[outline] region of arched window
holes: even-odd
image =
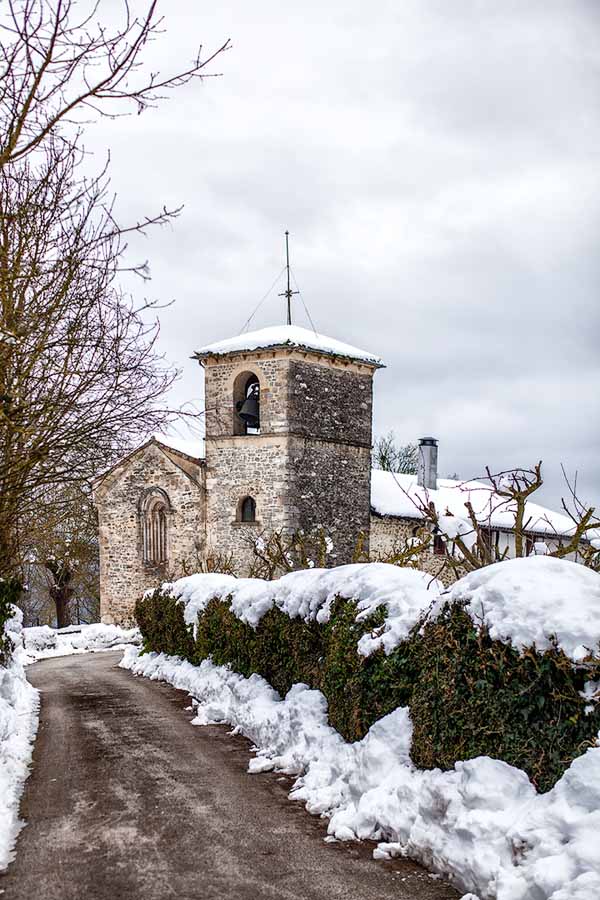
[[[234,411],[234,434],[260,434],[260,383],[258,377],[253,372],[244,372],[239,374],[235,380],[233,389]]]
[[[169,499],[165,492],[157,488],[152,488],[143,495],[140,509],[143,551],[143,559],[145,563],[156,566],[165,566],[168,559],[168,514],[170,510]]]
[[[253,497],[247,496],[242,500],[240,505],[239,520],[244,523],[251,523],[256,522],[256,503]]]

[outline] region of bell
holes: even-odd
[[[258,392],[252,391],[243,403],[239,404],[238,415],[248,428],[259,429],[259,405]]]

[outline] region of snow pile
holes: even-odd
[[[195,626],[198,616],[213,598],[230,599],[232,612],[244,622],[256,628],[263,615],[275,605],[291,618],[314,619],[322,623],[328,621],[333,601],[338,597],[357,601],[357,621],[366,618],[383,604],[388,609],[385,624],[375,635],[364,635],[358,650],[366,656],[381,646],[387,653],[402,640],[436,598],[443,586],[430,575],[416,570],[383,563],[346,564],[332,569],[310,569],[292,572],[272,581],[257,579],[240,579],[224,574],[195,574],[164,585],[163,589],[185,605],[184,617],[186,622]]]
[[[459,581],[439,599],[465,603],[468,612],[476,623],[484,623],[488,628],[492,638],[511,641],[516,648],[523,649],[534,644],[542,651],[551,647],[550,636],[555,635],[561,648],[570,659],[577,662],[592,654],[600,655],[600,575],[592,570],[573,562],[545,556],[536,556],[508,560],[471,572]]]
[[[29,654],[36,654],[55,649],[57,641],[57,631],[49,626],[36,626],[23,629],[23,639],[26,649]]]
[[[75,626],[58,630],[45,626],[23,628],[24,646],[30,662],[37,659],[88,652],[120,649],[129,644],[141,644],[141,634],[138,628],[124,629],[118,626],[99,624]]]
[[[19,819],[19,802],[27,776],[38,722],[39,694],[27,681],[23,670],[24,654],[22,643],[22,612],[13,606],[14,615],[6,624],[6,630],[15,647],[12,658],[7,667],[0,665],[0,870],[4,869],[12,859],[15,840],[23,824]]]
[[[194,355],[198,358],[262,349],[281,348],[303,348],[315,350],[327,355],[335,355],[367,362],[378,367],[383,365],[380,358],[363,350],[310,330],[294,325],[268,327],[251,333],[247,333],[202,347]]]
[[[450,528],[449,534],[471,535],[473,531],[465,506],[467,502],[471,503],[478,521],[486,526],[501,529],[513,529],[515,521],[515,505],[496,494],[490,486],[478,481],[459,481],[448,479],[437,479],[437,489],[428,489],[418,486],[417,475],[392,473],[373,469],[371,483],[371,507],[378,515],[410,518],[418,520],[423,519],[422,506],[432,502],[443,520],[443,529]],[[564,515],[527,500],[525,508],[525,531],[534,533],[557,536],[572,535],[574,528],[572,520]],[[452,518],[460,521],[453,523]]]
[[[325,696],[300,684],[294,685],[283,701],[261,676],[245,677],[205,660],[198,668],[185,661],[160,654],[139,655],[135,648],[127,648],[121,665],[138,675],[168,682],[192,695],[198,711],[193,724],[228,723],[254,743],[256,754],[249,767],[251,773],[273,769],[298,776],[290,796],[305,803],[310,812],[329,817],[328,833],[338,839],[371,839],[379,842],[374,856],[408,855],[450,878],[461,889],[474,892],[483,900],[587,900],[600,895],[600,748],[590,749],[574,762],[549,794],[538,795],[525,773],[502,762],[485,757],[457,763],[451,772],[415,770],[410,761],[411,725],[408,709],[400,708],[376,722],[362,740],[349,745],[328,723]]]

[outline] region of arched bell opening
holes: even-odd
[[[261,404],[260,389],[260,383],[256,374],[251,372],[244,372],[239,374],[235,380],[233,389],[234,411],[233,433],[239,435],[260,434],[260,408]]]

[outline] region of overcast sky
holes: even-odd
[[[556,504],[563,490],[560,462],[578,475],[581,495],[600,506],[600,254],[600,6],[595,2],[510,2],[311,0],[289,5],[274,0],[170,1],[164,4],[167,32],[149,49],[152,66],[167,70],[186,65],[201,41],[208,51],[230,36],[234,47],[213,68],[224,75],[184,89],[154,111],[92,128],[86,143],[99,153],[111,146],[113,182],[122,212],[133,216],[184,203],[185,211],[172,228],[154,232],[131,249],[151,262],[152,282],[132,285],[137,295],[177,301],[161,314],[161,350],[184,371],[172,399],[201,401],[201,369],[188,358],[197,346],[237,334],[284,264],[284,230],[291,230],[292,266],[318,331],[382,355],[388,367],[375,375],[375,432],[394,430],[403,443],[427,434],[440,439],[440,473],[472,477],[489,465],[493,470],[545,461],[544,500]],[[275,290],[256,315],[251,328],[284,322],[284,303]],[[296,300],[295,322],[307,325],[302,305]]]

